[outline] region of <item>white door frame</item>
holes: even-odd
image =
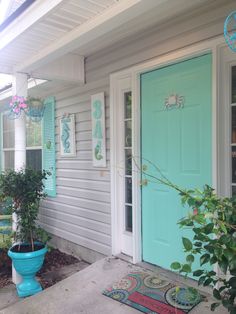
[[[112,218],[112,226],[115,226],[116,231],[112,236],[112,254],[116,255],[122,252],[127,255],[132,255],[133,247],[132,232],[126,232],[124,226],[125,219],[124,214],[124,199],[125,197],[124,180],[125,171],[124,154],[124,93],[132,90],[131,83],[131,75],[128,73],[124,75],[120,76],[110,85],[115,87],[112,92],[112,96],[115,100],[114,104],[117,103],[116,107],[111,112],[111,148],[111,182],[113,182],[112,189],[112,203],[114,207]],[[132,135],[132,141],[133,139],[133,133]]]
[[[142,248],[141,235],[142,231],[141,222],[141,202],[139,165],[140,147],[140,74],[169,64],[173,64],[184,60],[210,52],[212,53],[212,184],[218,194],[219,188],[219,162],[218,157],[219,147],[218,143],[219,105],[219,95],[222,89],[219,82],[220,70],[219,66],[220,62],[219,53],[221,48],[225,45],[224,38],[221,36],[213,39],[189,46],[153,59],[135,66],[110,75],[110,89],[111,101],[110,105],[111,119],[110,125],[111,131],[111,207],[112,229],[112,254],[116,255],[121,253],[121,248],[119,236],[119,199],[117,193],[117,172],[116,155],[118,149],[116,139],[116,132],[115,128],[117,124],[118,117],[117,112],[119,105],[117,94],[117,88],[121,79],[127,77],[131,78],[132,95],[133,129],[133,154],[136,159],[137,165],[134,164],[133,175],[133,248],[132,260],[134,264],[142,261]]]

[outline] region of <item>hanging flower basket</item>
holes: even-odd
[[[26,110],[28,106],[26,100],[23,96],[19,96],[15,95],[14,97],[13,95],[11,102],[9,103],[9,107],[10,111],[8,116],[13,119],[18,118],[21,114],[21,112]]]
[[[29,97],[26,99],[22,96],[14,95],[16,96],[13,96],[11,101],[9,104],[9,112],[8,116],[10,119],[14,119],[19,118],[22,112],[23,111],[24,111],[26,115],[30,117],[31,120],[35,122],[39,122],[43,117],[45,108],[44,102],[45,101],[39,98]]]
[[[37,122],[41,120],[43,116],[45,108],[44,102],[45,101],[40,98],[28,97],[26,103],[27,101],[27,110],[25,111],[26,115],[30,117],[32,121]]]

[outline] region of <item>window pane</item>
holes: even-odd
[[[126,196],[125,200],[126,198],[125,202],[131,204],[132,204],[132,178],[127,178],[126,176],[125,181],[125,192]]]
[[[31,168],[35,170],[42,170],[42,150],[40,149],[36,150],[27,150],[26,153],[26,164],[27,168]]]
[[[126,217],[125,222],[126,220],[125,226],[125,230],[129,232],[132,232],[132,206],[130,206],[126,205],[125,208],[125,219]]]
[[[13,169],[14,169],[14,151],[5,151],[4,154],[4,170]]]
[[[8,115],[3,115],[3,148],[14,148],[15,144],[14,146],[15,139],[14,132],[14,120],[9,119],[7,116]]]
[[[236,106],[232,106],[232,143],[236,143]]]
[[[132,175],[132,150],[130,149],[125,149],[125,174],[128,175]]]
[[[131,104],[132,106],[131,99],[131,92],[128,92],[124,93],[124,101],[125,111],[124,109],[125,115],[125,119],[130,119],[132,114],[132,109]]]
[[[235,198],[236,194],[236,186],[232,186],[232,196],[234,196]]]
[[[235,183],[236,183],[236,147],[234,146],[232,146],[232,182]]]
[[[126,121],[125,122],[125,147],[131,147],[132,145],[132,121],[130,120]]]
[[[28,147],[41,146],[42,142],[41,134],[42,130],[41,125],[42,125],[41,121],[39,122],[35,122],[31,121],[27,116],[26,123],[26,146]]]
[[[231,99],[232,103],[236,103],[236,66],[232,67],[232,101]]]

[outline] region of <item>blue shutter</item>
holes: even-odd
[[[3,114],[1,112],[0,117],[0,172],[2,171],[3,167],[2,163],[3,159],[3,150],[2,148],[4,147],[2,147],[3,143],[2,145],[3,141],[3,121],[2,123],[3,118]]]
[[[43,120],[43,170],[50,171],[51,175],[47,177],[47,180],[45,180],[45,191],[48,196],[56,196],[56,172],[55,149],[55,97],[49,97],[44,100],[45,108]]]

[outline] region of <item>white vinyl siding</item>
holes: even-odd
[[[108,81],[108,77],[106,82],[100,81],[90,87],[89,84],[56,94],[56,147],[57,161],[56,165],[57,169],[57,197],[54,199],[48,199],[43,202],[40,214],[40,221],[46,229],[56,235],[83,246],[106,255],[110,255],[111,241],[111,236],[110,217],[111,213],[110,204],[110,184],[109,161],[109,153],[107,155],[107,168],[103,168],[97,169],[92,166],[92,151],[91,114],[90,95],[101,90],[107,95],[109,90]],[[65,113],[75,113],[76,133],[76,143],[77,155],[73,158],[60,157],[59,146],[59,118]],[[105,100],[106,108],[106,118],[107,152],[109,152],[109,114],[108,108],[109,100],[107,96]]]

